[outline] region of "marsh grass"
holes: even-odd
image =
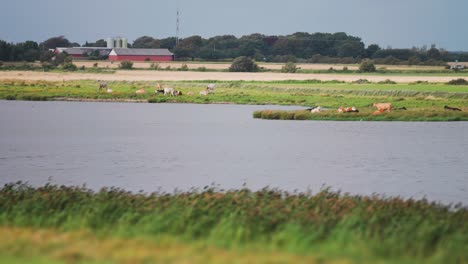
[[[303,255],[321,255],[350,258],[378,259],[395,262],[406,259],[422,263],[462,263],[468,260],[468,210],[459,206],[447,206],[422,200],[404,199],[396,197],[364,196],[349,195],[324,189],[316,193],[290,193],[266,188],[255,192],[246,189],[222,191],[211,188],[172,193],[136,194],[113,188],[106,188],[96,192],[80,187],[71,187],[48,185],[36,189],[19,183],[5,185],[0,191],[0,225],[4,227],[14,227],[40,229],[54,229],[60,232],[85,231],[106,238],[118,237],[127,239],[142,238],[159,239],[166,236],[191,244],[196,243],[229,249],[240,248],[256,248]]]

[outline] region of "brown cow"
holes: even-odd
[[[390,103],[374,103],[373,106],[376,107],[377,107],[377,111],[381,112],[388,111],[386,112],[391,112],[392,108],[392,104]]]
[[[140,89],[136,91],[136,94],[145,94],[146,93],[145,89]]]
[[[102,81],[102,83],[100,80],[99,84],[99,88],[98,91],[101,91],[101,89],[108,90],[108,86],[107,82]]]

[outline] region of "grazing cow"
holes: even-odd
[[[392,104],[390,103],[374,103],[373,106],[378,108],[376,109],[381,112],[388,111],[386,112],[391,112],[392,108]]]
[[[174,95],[177,96],[181,96],[182,94],[182,92],[178,90],[174,92]]]
[[[321,112],[321,108],[322,109],[319,105],[318,107],[315,107],[310,110],[312,114],[313,113],[317,113]]]
[[[154,92],[157,94],[159,93],[164,94],[164,89],[158,89]]]
[[[215,84],[208,84],[206,88],[208,91],[213,92],[214,92],[215,88]]]
[[[338,112],[343,113],[355,112],[359,112],[359,110],[354,107],[340,107],[339,109],[338,107]]]
[[[454,111],[462,111],[462,110],[458,108],[452,107],[446,105],[445,104],[444,109]]]
[[[107,88],[106,91],[108,93],[112,93],[114,91],[111,89]]]
[[[101,89],[107,90],[108,88],[108,86],[107,82],[99,82],[99,87],[98,91],[101,91]]]
[[[146,93],[145,89],[140,89],[136,91],[136,94],[145,94]]]
[[[198,94],[206,96],[209,94],[209,90],[207,88],[206,90],[200,91],[200,93]]]
[[[168,95],[169,94],[171,96],[175,96],[175,92],[174,88],[164,88],[164,95]]]

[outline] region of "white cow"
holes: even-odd
[[[174,88],[164,88],[164,95],[170,94],[168,95],[172,96],[175,96],[175,92]]]
[[[215,88],[215,84],[208,84],[206,88],[208,91],[213,92],[214,92]]]

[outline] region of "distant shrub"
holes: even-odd
[[[198,71],[203,72],[207,71],[207,68],[203,66],[201,67],[199,67],[195,70]]]
[[[257,72],[259,69],[257,64],[251,59],[247,57],[243,56],[241,57],[239,57],[234,60],[229,69],[230,72]]]
[[[16,100],[16,96],[12,95],[8,95],[4,98],[7,100]]]
[[[124,69],[132,69],[133,67],[133,62],[129,61],[124,61],[120,62],[119,68]]]
[[[98,67],[98,63],[97,62],[93,64],[93,67],[96,68]]]
[[[468,81],[462,78],[457,78],[459,79],[455,79],[448,82],[447,84],[452,85],[468,85]]]
[[[159,70],[160,68],[160,67],[159,63],[151,63],[150,68],[150,69],[155,70]]]
[[[286,63],[281,69],[281,72],[286,73],[296,73],[299,68],[300,70],[299,66],[298,68],[294,62],[290,62]]]
[[[373,61],[371,60],[367,60],[367,59],[362,61],[359,67],[359,71],[362,72],[375,72],[376,70],[376,68]]]
[[[71,62],[65,62],[62,66],[63,70],[70,71],[75,71],[79,68],[76,65]]]
[[[352,82],[352,83],[359,84],[367,84],[371,83],[369,80],[365,79],[359,79],[357,80]]]
[[[348,71],[348,67],[346,66],[344,66],[342,70],[343,71]]]
[[[179,69],[181,71],[188,71],[189,69],[187,65],[187,64],[184,63],[184,65],[183,63]]]
[[[389,79],[386,79],[386,80],[378,82],[378,84],[396,84],[396,82]]]
[[[42,61],[41,66],[44,71],[48,71],[56,67],[51,63],[49,62],[43,62]]]

